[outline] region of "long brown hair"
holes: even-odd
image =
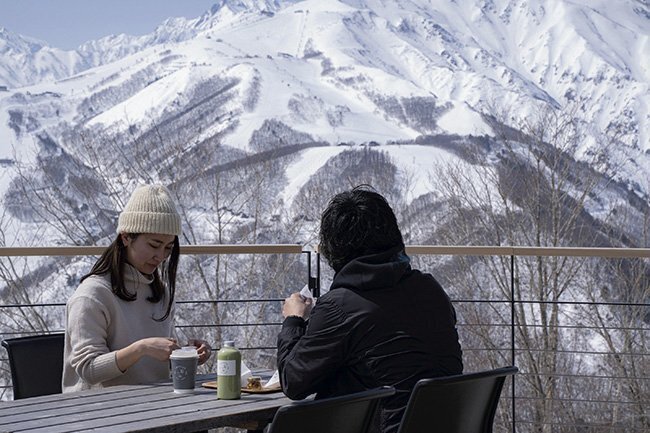
[[[137,295],[128,291],[125,286],[124,279],[124,270],[127,260],[126,247],[122,241],[121,236],[118,234],[115,240],[106,249],[94,265],[90,272],[81,278],[80,282],[93,275],[103,275],[109,273],[111,281],[112,291],[117,297],[125,301],[134,301]],[[153,280],[150,286],[153,294],[146,299],[153,303],[161,302],[165,297],[166,285],[169,291],[169,297],[165,314],[160,318],[153,320],[162,321],[169,317],[173,303],[175,294],[175,286],[176,274],[180,253],[180,249],[178,236],[175,236],[171,254],[163,263],[160,276],[157,268],[152,274]],[[141,234],[127,234],[128,237],[135,239]]]

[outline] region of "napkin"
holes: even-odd
[[[240,383],[242,388],[246,388],[248,385],[248,378],[252,376],[252,372],[242,359],[241,364],[241,381]],[[265,383],[263,383],[263,388],[269,388],[275,386],[279,383],[279,373],[277,369],[270,379]]]
[[[272,376],[263,386],[263,388],[269,388],[274,386],[275,385],[279,384],[279,372],[277,369]]]
[[[248,380],[249,377],[252,376],[252,373],[248,366],[247,366],[243,360],[241,362],[241,379],[240,384],[241,382],[241,387],[244,388],[247,386]]]
[[[300,294],[300,295],[304,297],[312,300],[312,306],[315,305],[316,299],[313,298],[313,295],[311,291],[308,286],[309,285],[306,285],[301,289]]]

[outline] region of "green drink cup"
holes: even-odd
[[[237,399],[241,398],[241,355],[234,345],[234,341],[224,341],[224,346],[217,352],[217,399]]]

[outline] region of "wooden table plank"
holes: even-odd
[[[168,392],[163,394],[156,390],[148,389],[141,393],[134,393],[130,392],[121,397],[122,394],[114,394],[113,398],[109,399],[85,399],[81,402],[79,399],[67,400],[65,404],[57,406],[56,402],[51,402],[41,405],[36,405],[30,406],[28,410],[14,411],[13,414],[0,416],[0,425],[11,423],[26,422],[49,418],[54,416],[62,418],[69,415],[75,416],[84,413],[91,413],[95,411],[104,411],[113,408],[119,408],[133,406],[143,403],[157,402],[172,399],[177,399],[181,395]]]
[[[13,423],[19,429],[37,428],[43,425],[53,429],[58,425],[63,425],[80,422],[91,423],[96,426],[106,425],[106,419],[110,418],[110,422],[121,420],[137,420],[147,413],[162,412],[166,414],[181,414],[190,411],[196,411],[200,410],[199,406],[209,408],[218,402],[219,410],[224,410],[229,406],[241,405],[245,400],[238,400],[218,401],[215,394],[205,391],[206,399],[198,399],[197,395],[177,394],[170,392],[164,396],[156,395],[158,398],[153,401],[135,401],[128,397],[107,407],[102,403],[83,404],[73,411],[68,410],[62,413],[55,410],[46,417],[32,418],[27,417]]]
[[[102,389],[24,399],[12,402],[0,402],[0,431],[15,432],[62,432],[89,430],[119,432],[133,431],[152,432],[187,432],[225,426],[235,426],[253,429],[262,428],[269,422],[279,407],[291,401],[280,392],[271,394],[243,394],[241,400],[218,400],[215,390],[200,388],[200,383],[214,379],[214,374],[198,376],[195,394],[175,394],[170,383],[150,385],[119,386]],[[255,373],[270,378],[271,371],[256,371]]]
[[[277,397],[261,396],[246,396],[239,400],[215,400],[197,402],[196,400],[186,405],[167,407],[163,408],[157,405],[141,405],[128,413],[120,414],[119,410],[102,412],[101,416],[90,420],[86,416],[72,417],[67,417],[65,421],[56,418],[56,424],[52,423],[45,425],[22,424],[18,426],[18,431],[27,430],[34,433],[62,433],[93,429],[97,429],[105,431],[152,431],[159,429],[170,431],[171,427],[176,425],[175,431],[190,431],[242,424],[246,422],[257,422],[264,424],[271,420],[273,415],[279,406],[290,403],[288,399],[279,392]]]
[[[125,391],[91,395],[77,395],[65,397],[68,394],[59,394],[61,400],[51,399],[47,399],[42,402],[31,402],[27,405],[4,405],[0,404],[0,426],[5,423],[10,419],[18,420],[22,417],[32,419],[41,418],[57,414],[76,413],[80,410],[80,405],[107,405],[108,407],[115,402],[119,402],[125,399],[138,399],[155,398],[154,396],[162,395],[159,388],[142,386],[142,388],[132,389]],[[16,403],[25,401],[34,399],[30,398],[16,401]]]
[[[91,401],[85,399],[93,399],[96,401],[107,401],[118,398],[126,393],[142,394],[151,393],[157,393],[161,392],[161,387],[169,386],[169,384],[159,384],[139,385],[135,387],[131,385],[122,385],[99,389],[95,389],[62,394],[54,394],[11,401],[0,402],[0,417],[9,409],[16,409],[29,411],[31,406],[42,407],[48,403],[52,403],[61,406],[67,406],[77,404],[81,397],[86,401]]]

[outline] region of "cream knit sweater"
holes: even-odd
[[[137,300],[130,302],[119,299],[111,290],[110,275],[92,276],[84,280],[67,303],[63,377],[62,382],[63,393],[68,392],[125,384],[152,383],[169,379],[169,361],[160,362],[150,357],[145,356],[123,373],[118,367],[116,361],[116,351],[140,339],[151,337],[171,337],[175,336],[173,323],[174,309],[166,320],[159,322],[153,319],[163,317],[167,304],[166,300],[154,304],[145,299],[152,294],[149,284],[152,280],[127,264],[125,270],[125,286],[128,291],[137,294]]]

